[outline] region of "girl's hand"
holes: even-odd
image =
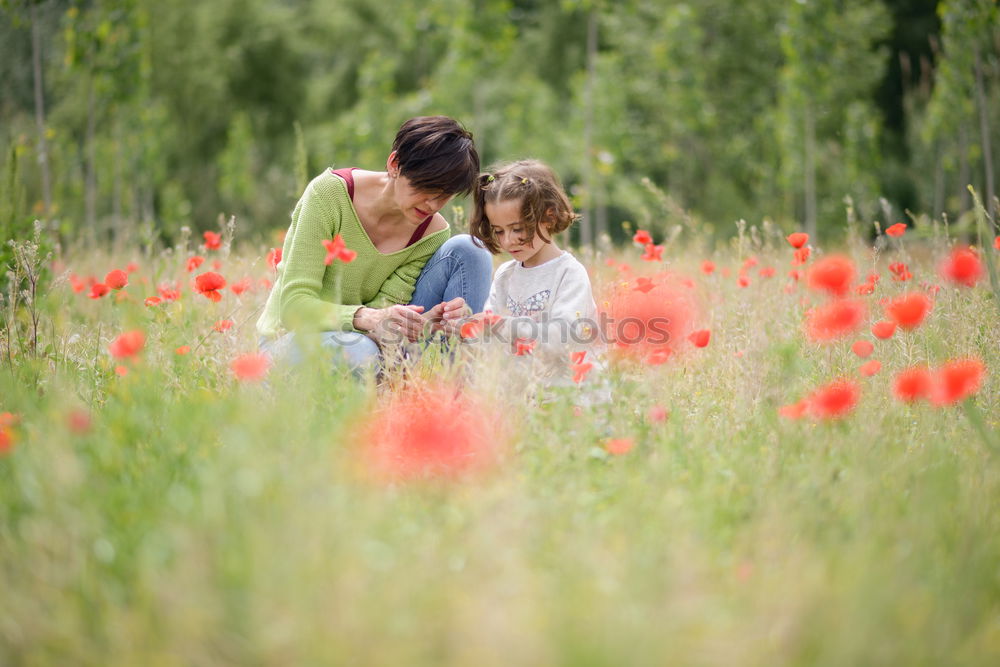
[[[354,327],[367,333],[379,342],[386,343],[395,343],[402,342],[399,338],[404,337],[411,342],[419,339],[423,332],[426,321],[422,314],[423,306],[399,305],[394,305],[384,308],[375,309],[366,307],[359,308],[355,313],[354,320]]]
[[[436,330],[443,330],[450,335],[457,333],[460,322],[471,314],[471,310],[466,304],[463,298],[457,297],[449,301],[441,303],[436,305],[424,315],[434,326]]]

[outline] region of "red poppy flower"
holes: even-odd
[[[479,319],[470,319],[461,325],[459,332],[462,339],[474,339],[479,337],[482,333],[484,328],[483,321]]]
[[[871,360],[866,362],[859,367],[860,374],[866,377],[871,377],[878,373],[881,369],[882,365],[879,360]]]
[[[962,286],[969,287],[974,287],[985,274],[983,266],[976,252],[969,247],[955,248],[939,267],[939,275],[943,278]]]
[[[869,295],[873,293],[875,289],[875,285],[871,283],[867,282],[859,285],[855,288],[855,293],[861,296],[865,296]]]
[[[233,320],[227,319],[223,319],[218,321],[213,325],[213,329],[218,332],[224,332],[230,329],[234,324]]]
[[[877,338],[885,340],[892,337],[895,332],[897,326],[894,321],[882,320],[874,324],[871,329],[872,334]]]
[[[128,374],[129,370],[127,366],[121,365],[116,365],[114,369],[114,373],[120,377],[124,377]]]
[[[807,284],[812,290],[825,291],[835,296],[841,297],[848,294],[855,278],[856,270],[853,261],[844,256],[832,255],[823,258],[816,262],[807,272]]]
[[[252,280],[249,276],[244,278],[230,285],[230,289],[235,295],[239,296],[251,288],[252,284]]]
[[[794,251],[792,265],[805,265],[811,254],[811,249],[807,246],[798,249]]]
[[[198,275],[195,280],[195,287],[197,292],[214,302],[218,302],[222,300],[222,295],[219,290],[226,286],[226,281],[220,274],[211,271]]]
[[[712,274],[715,270],[716,267],[713,261],[708,260],[704,260],[701,265],[701,270],[704,274],[708,275]]]
[[[174,286],[164,283],[157,286],[157,290],[160,296],[166,301],[175,301],[180,298],[180,291]]]
[[[780,416],[789,419],[799,419],[805,416],[805,414],[808,408],[808,401],[804,399],[797,402],[779,407],[778,412]]]
[[[750,283],[749,279],[745,275],[740,275],[737,280],[738,287],[742,288],[746,288]]]
[[[271,248],[266,255],[266,263],[272,270],[276,271],[278,265],[281,261],[282,257],[282,248]]]
[[[1000,236],[996,236],[998,237],[995,237],[993,245],[996,250],[1000,251]]]
[[[851,349],[859,358],[866,358],[872,354],[874,350],[874,346],[870,341],[861,339],[854,342]]]
[[[933,385],[932,375],[926,366],[915,366],[899,372],[895,377],[892,390],[897,399],[904,402],[913,402],[919,399],[929,396]]]
[[[815,390],[808,399],[808,412],[815,417],[821,419],[839,419],[850,413],[856,406],[862,389],[855,381],[848,379],[839,379]]]
[[[205,242],[204,247],[208,250],[217,250],[221,248],[221,235],[218,233],[210,231],[206,231],[202,234]]]
[[[666,363],[671,357],[673,353],[670,348],[659,348],[651,351],[646,358],[646,363],[651,366],[657,366]]]
[[[571,368],[573,371],[573,382],[578,384],[582,382],[593,367],[593,363],[583,361],[572,364]]]
[[[794,281],[798,282],[801,278],[801,273],[797,270],[790,270],[787,275]]]
[[[139,270],[139,266],[135,261],[131,261],[125,266],[125,271],[128,275],[136,272]]]
[[[86,288],[86,282],[73,273],[70,273],[68,277],[73,293],[82,293]]]
[[[663,423],[669,416],[669,411],[664,407],[659,405],[655,405],[650,407],[647,413],[647,420],[653,423]]]
[[[709,344],[711,332],[707,329],[703,329],[692,332],[688,337],[688,339],[695,347],[704,348]]]
[[[190,351],[190,346],[184,345],[176,348],[175,353],[176,355],[181,356],[187,355]]]
[[[572,364],[579,364],[583,363],[586,357],[587,352],[584,350],[579,351],[575,351],[570,353],[570,359]]]
[[[231,362],[230,367],[234,375],[238,380],[248,382],[255,382],[264,378],[267,374],[271,364],[271,360],[266,354],[256,353],[247,353],[236,358]]]
[[[889,264],[889,270],[893,275],[893,280],[899,282],[904,282],[909,280],[912,278],[912,274],[905,263],[899,262]]]
[[[13,448],[16,441],[14,433],[8,428],[0,426],[0,456],[7,455]]]
[[[138,354],[143,348],[145,344],[145,335],[143,331],[139,330],[131,330],[121,334],[109,345],[108,350],[113,357],[119,359],[131,358]]]
[[[910,292],[895,298],[885,306],[886,315],[903,329],[912,330],[920,325],[932,308],[933,302],[928,296],[918,292]]]
[[[408,386],[405,391],[390,394],[381,407],[368,417],[354,439],[365,453],[364,458],[376,479],[454,478],[487,469],[496,463],[504,439],[502,423],[498,415],[469,394],[444,384]]]
[[[787,242],[795,249],[800,249],[808,242],[809,236],[807,233],[797,232],[788,235],[786,238]]]
[[[630,438],[607,439],[604,444],[604,449],[610,454],[618,456],[626,454],[634,448],[634,441]]]
[[[85,434],[90,430],[92,422],[90,414],[86,411],[82,409],[74,409],[69,412],[66,417],[66,422],[67,426],[72,433],[79,434]]]
[[[144,301],[144,305],[148,307],[155,306],[161,304],[163,300],[157,296],[149,296]]]
[[[651,243],[645,245],[644,253],[640,259],[644,261],[657,262],[662,260],[662,255],[664,248],[662,245],[655,245]]]
[[[204,262],[204,258],[200,256],[196,255],[191,257],[187,260],[186,267],[187,272],[192,272],[201,266]]]
[[[537,344],[537,340],[531,340],[523,338],[517,338],[515,341],[515,356],[523,356],[531,354]]]
[[[349,263],[355,259],[357,253],[347,248],[341,236],[337,234],[332,241],[328,239],[323,240],[323,244],[327,251],[324,263],[329,266],[336,258],[345,263]]]
[[[105,277],[104,283],[110,288],[114,290],[118,290],[124,288],[128,283],[128,276],[122,269],[116,269],[109,272]]]
[[[639,229],[641,230],[637,230],[633,237],[633,242],[637,244],[645,246],[645,245],[652,244],[653,240],[651,235],[648,231]]]
[[[892,237],[901,237],[905,233],[907,226],[903,223],[895,223],[886,229],[885,232],[888,235]]]
[[[763,278],[770,278],[775,275],[776,269],[773,267],[767,266],[769,267],[762,267],[759,271],[759,276]]]
[[[490,310],[486,310],[477,316],[477,318],[481,318],[485,325],[492,327],[503,319],[502,317],[496,314]]]
[[[986,372],[985,366],[981,360],[973,358],[967,358],[947,362],[937,369],[933,377],[934,382],[930,394],[931,402],[939,406],[955,404],[978,392]]]
[[[806,332],[809,338],[817,342],[828,342],[844,337],[856,331],[862,326],[867,314],[867,307],[864,302],[858,300],[844,299],[836,299],[824,305],[809,310],[806,314]]]
[[[97,299],[101,298],[106,295],[110,292],[110,288],[106,284],[100,283],[94,283],[91,287],[89,298],[93,299]]]
[[[746,270],[752,268],[757,265],[759,261],[756,256],[750,256],[742,263],[742,269]]]
[[[636,285],[633,289],[644,293],[648,292],[653,289],[654,289],[655,285],[651,279],[647,277],[638,277],[636,280]]]

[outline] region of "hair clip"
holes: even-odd
[[[521,183],[523,184],[527,184],[528,182],[528,178],[524,177],[521,178]]]
[[[495,180],[495,176],[493,174],[489,174],[486,179],[487,183],[491,183]]]

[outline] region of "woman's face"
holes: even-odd
[[[428,192],[419,190],[413,187],[408,179],[400,173],[395,180],[395,188],[396,202],[400,209],[408,220],[417,224],[440,211],[455,195],[442,192]]]

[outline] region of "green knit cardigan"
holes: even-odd
[[[311,181],[294,209],[284,243],[275,281],[257,325],[260,336],[275,337],[289,330],[328,331],[354,331],[353,316],[360,306],[378,308],[409,302],[417,279],[429,258],[450,236],[450,228],[426,235],[414,244],[395,252],[386,254],[379,252],[362,226],[343,180],[327,170]],[[336,258],[330,265],[323,264],[327,252],[322,242],[337,235],[341,235],[347,247],[358,254],[353,261],[346,264]]]

